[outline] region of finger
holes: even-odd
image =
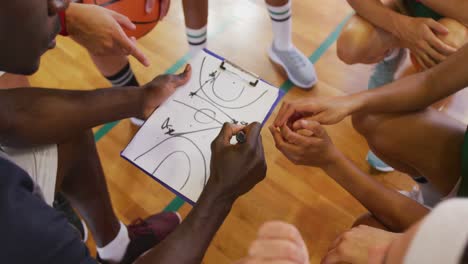
[[[129,30],[134,30],[136,29],[136,25],[126,16],[111,10],[107,10],[110,11],[113,18],[117,21],[120,26]]]
[[[421,65],[425,70],[430,68],[432,67],[432,63],[426,53],[423,51],[424,52],[420,52],[417,57],[419,58],[419,63],[420,61]]]
[[[432,19],[428,19],[426,23],[433,31],[439,34],[444,34],[444,35],[449,33],[449,31],[445,26],[438,22]]]
[[[155,1],[157,0],[146,0],[146,4],[145,9],[146,13],[149,14],[151,13],[155,5]]]
[[[287,126],[283,126],[281,129],[281,134],[284,139],[289,143],[299,146],[303,147],[310,146],[308,147],[313,147],[313,145],[320,143],[320,139],[319,139],[312,137],[307,137],[293,131]]]
[[[141,63],[145,66],[148,67],[150,64],[150,62],[146,55],[138,48],[136,44],[136,40],[133,36],[129,38],[121,29],[119,32],[119,36],[117,40],[119,44],[127,55],[131,55],[132,56]]]
[[[421,58],[418,54],[414,54],[414,56],[416,60],[422,68],[424,70],[428,69],[427,67]]]
[[[226,123],[228,122],[224,123],[222,128],[218,135],[214,140],[214,142],[213,142],[215,147],[220,147],[232,145],[230,143],[232,137],[238,132],[235,131],[238,131],[236,127],[230,123]]]
[[[159,21],[160,20],[162,20],[168,13],[170,6],[170,0],[161,0],[160,11]]]
[[[294,225],[280,221],[271,221],[262,225],[258,233],[258,239],[277,239],[288,240],[296,244],[301,247],[306,246],[301,235],[297,228]]]
[[[244,129],[247,137],[246,142],[248,145],[255,146],[257,145],[259,141],[258,141],[260,134],[262,126],[260,123],[256,122],[249,124],[245,129]]]
[[[334,250],[329,251],[326,256],[322,259],[321,264],[332,264],[341,263],[345,262],[338,253],[336,249],[332,249]]]
[[[279,127],[283,124],[280,124],[280,120],[284,114],[286,110],[287,107],[288,109],[289,104],[285,102],[283,102],[277,115],[273,123],[275,127]]]
[[[343,239],[343,235],[344,233],[340,235],[332,242],[332,243],[329,247],[329,251],[337,247]]]
[[[190,79],[192,71],[192,68],[190,64],[187,64],[183,72],[177,75],[176,74],[175,82],[174,84],[178,87],[186,84]]]
[[[315,136],[319,138],[321,138],[325,136],[326,134],[326,132],[324,128],[318,122],[314,121],[306,120],[307,119],[302,119],[298,121],[296,121],[293,125],[293,129],[295,130],[306,129],[312,131]]]
[[[447,57],[440,53],[438,51],[428,44],[427,52],[431,59],[432,59],[437,63],[439,63],[445,60],[446,58]],[[437,38],[436,36],[435,38]]]
[[[449,56],[456,52],[457,50],[456,48],[449,45],[444,42],[439,38],[435,35],[433,34],[429,40],[428,40],[431,46],[435,49],[442,55]]]
[[[281,135],[281,133],[276,129],[270,125],[269,129],[274,139],[277,150],[278,149],[290,160],[294,159],[301,150],[300,147],[285,142]]]
[[[302,248],[296,244],[288,240],[274,239],[269,239],[267,240],[257,240],[253,242],[249,249],[249,256],[254,257],[269,259],[286,260],[292,261],[295,263],[303,263],[308,259]]]

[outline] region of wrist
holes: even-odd
[[[389,19],[390,23],[388,23],[389,27],[386,30],[399,39],[402,39],[403,37],[401,30],[406,28],[408,24],[408,20],[412,19],[413,18],[392,11],[389,16]]]
[[[347,116],[351,115],[357,112],[360,112],[366,106],[368,98],[367,100],[368,95],[367,96],[366,92],[362,92],[350,95],[348,97],[350,104],[350,106],[347,111]]]
[[[201,205],[203,204],[208,207],[214,209],[225,211],[228,213],[231,209],[236,199],[234,196],[228,194],[220,188],[208,182],[203,191],[197,203],[197,204]]]
[[[345,158],[344,154],[335,146],[333,146],[329,151],[327,155],[326,162],[323,163],[320,167],[320,168],[328,174],[331,171],[336,169]]]

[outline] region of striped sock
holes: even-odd
[[[291,8],[291,0],[288,3],[282,6],[272,6],[267,4],[267,7],[272,23],[274,38],[274,43],[275,47],[279,50],[288,50],[293,48],[292,41],[292,24],[291,17],[292,13]]]
[[[204,27],[197,29],[186,28],[187,39],[189,44],[189,53],[192,58],[198,51],[199,51],[206,47],[207,37],[207,25],[204,26]]]
[[[139,84],[134,75],[129,63],[127,63],[119,72],[112,76],[108,77],[106,77],[111,83],[113,87],[134,86],[139,86]]]

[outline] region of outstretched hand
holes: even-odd
[[[143,119],[147,119],[155,109],[159,107],[162,103],[176,91],[176,89],[184,85],[189,81],[191,76],[192,70],[191,66],[188,64],[182,73],[176,75],[172,74],[159,75],[150,82],[143,86],[143,106],[142,111],[139,118]]]
[[[66,12],[66,19],[67,29],[71,38],[84,47],[93,55],[101,56],[120,55],[125,56],[129,55],[134,57],[141,63],[146,66],[150,65],[149,61],[142,51],[138,49],[135,38],[126,36],[123,28],[130,30],[135,30],[136,26],[130,21],[128,17],[113,11],[97,5],[71,3]]]

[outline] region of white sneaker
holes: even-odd
[[[131,123],[135,125],[136,126],[141,127],[144,123],[145,121],[144,120],[132,117],[133,118],[130,118]]]
[[[269,56],[271,60],[282,67],[286,72],[289,79],[293,83],[297,86],[304,89],[309,89],[313,87],[317,82],[317,78],[315,68],[305,55],[295,47],[289,50],[283,51],[277,49],[273,43],[268,51]]]

